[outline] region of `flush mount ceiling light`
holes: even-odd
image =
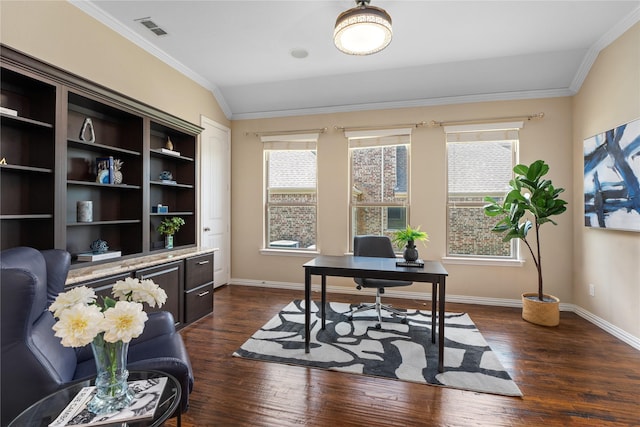
[[[334,42],[337,48],[346,54],[355,55],[369,55],[380,51],[387,47],[391,41],[392,37],[392,21],[390,16],[385,10],[373,6],[369,6],[370,0],[356,0],[357,6],[342,13],[337,18],[334,31]]]

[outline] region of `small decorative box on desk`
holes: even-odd
[[[163,205],[159,204],[156,206],[152,206],[152,213],[168,213],[168,209],[169,209],[167,205]]]

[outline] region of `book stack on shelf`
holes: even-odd
[[[79,261],[87,262],[103,260],[114,258],[117,258],[121,256],[121,251],[105,251],[107,252],[95,253],[91,252],[81,253],[78,254],[77,259]]]
[[[85,387],[81,390],[54,421],[48,427],[63,427],[72,426],[76,427],[89,426],[96,426],[108,424],[124,424],[128,421],[149,419],[153,418],[167,381],[167,377],[160,377],[129,382],[129,386],[135,393],[133,400],[130,405],[116,412],[98,415],[91,412],[87,406],[95,394],[95,386]]]

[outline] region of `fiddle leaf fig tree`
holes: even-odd
[[[537,270],[538,280],[538,300],[544,301],[542,266],[539,228],[546,223],[557,224],[551,217],[561,214],[566,211],[566,201],[559,198],[559,194],[563,192],[565,188],[555,188],[550,179],[542,179],[549,172],[549,166],[542,160],[537,160],[529,166],[518,164],[513,170],[516,176],[509,182],[509,190],[502,203],[492,197],[486,196],[484,200],[490,204],[484,205],[484,211],[487,216],[500,218],[499,222],[491,229],[495,233],[505,233],[502,241],[507,242],[513,239],[519,239],[523,241],[531,254]],[[535,241],[534,245],[528,238],[532,228],[535,232]]]

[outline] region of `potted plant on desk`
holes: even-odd
[[[173,236],[180,228],[186,222],[180,217],[164,218],[157,228],[157,230],[161,235],[165,235],[165,249],[173,249]]]
[[[544,295],[539,230],[544,223],[558,224],[550,218],[565,212],[567,202],[558,197],[564,188],[555,188],[550,180],[541,178],[549,172],[549,167],[543,160],[537,160],[529,166],[519,164],[513,170],[516,175],[509,183],[509,190],[502,203],[491,197],[487,196],[484,200],[490,203],[484,206],[484,213],[491,217],[500,217],[500,221],[493,227],[492,231],[505,234],[502,241],[507,242],[513,239],[519,239],[524,242],[532,257],[537,270],[538,282],[538,293],[522,293],[523,310],[522,315],[523,319],[532,323],[545,326],[557,326],[559,322],[559,299],[552,295]],[[531,229],[535,230],[535,248],[527,239]]]
[[[428,241],[428,235],[426,232],[420,231],[420,226],[413,228],[409,225],[407,225],[406,229],[398,231],[394,233],[393,243],[395,243],[399,249],[404,246],[403,256],[406,262],[415,262],[419,257],[418,251],[415,245],[415,241]]]

